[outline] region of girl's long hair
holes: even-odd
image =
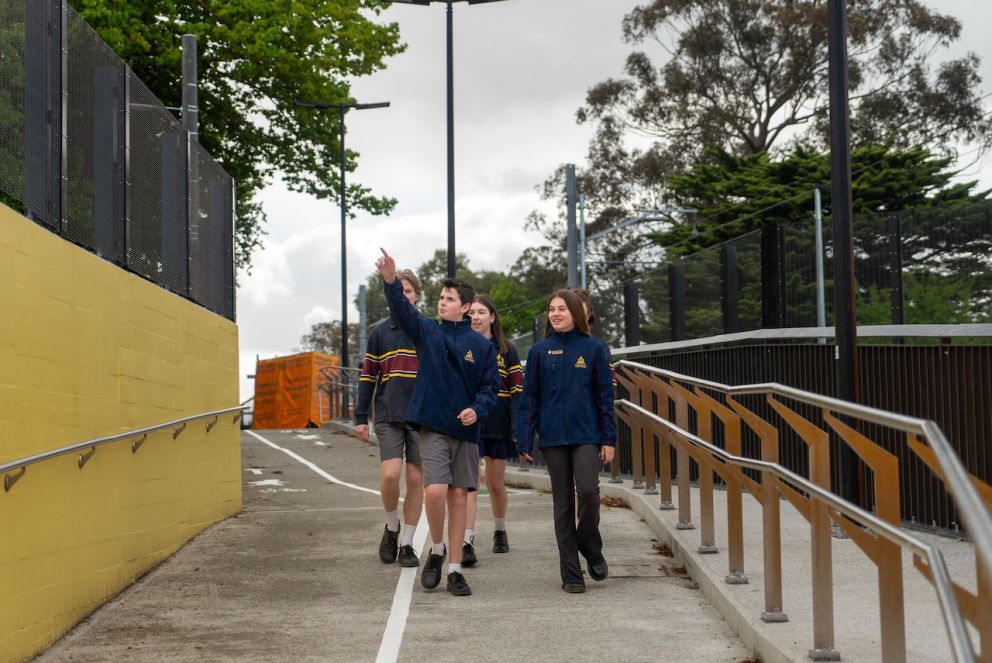
[[[509,348],[509,344],[504,335],[498,313],[494,303],[490,296],[486,294],[479,294],[474,299],[474,303],[478,303],[484,305],[494,317],[491,327],[491,333],[497,344],[500,354],[505,355]]]
[[[560,298],[564,301],[572,317],[577,331],[583,335],[590,336],[591,334],[588,320],[580,298],[572,290],[562,289],[554,292],[549,298],[548,303],[548,308],[553,299]],[[554,331],[550,321],[550,316],[546,318],[545,337],[549,337]]]
[[[591,296],[587,290],[583,288],[572,288],[570,291],[577,295],[581,302],[586,305],[588,312],[588,323],[591,329],[597,318],[594,308]]]

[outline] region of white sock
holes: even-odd
[[[505,531],[506,527],[506,517],[502,518],[494,518],[494,529],[497,531]]]
[[[432,542],[431,554],[440,555],[444,555],[445,548],[443,542],[437,543],[439,542]]]
[[[400,544],[401,546],[412,545],[412,544],[416,529],[416,524],[411,525],[411,524],[406,523],[402,531]]]
[[[400,527],[400,523],[397,509],[392,511],[386,512],[387,522],[387,526],[389,530],[395,532],[399,531]]]
[[[461,563],[449,563],[448,571],[449,573],[460,572],[461,567]]]
[[[464,537],[464,544],[472,544],[474,541],[474,529],[466,529]]]

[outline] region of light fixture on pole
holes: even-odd
[[[348,368],[348,318],[347,313],[348,303],[347,288],[346,227],[347,211],[346,190],[345,113],[351,109],[359,110],[389,107],[390,102],[336,104],[297,100],[295,106],[320,110],[334,109],[338,111],[339,127],[339,200],[341,228],[341,292],[342,300],[341,323],[341,347],[340,364],[342,369]],[[346,372],[342,370],[342,381],[347,388],[343,389],[342,406],[343,414],[347,416],[349,408],[348,381]]]
[[[453,2],[462,0],[387,0],[393,3],[422,5],[426,6],[434,2],[441,2],[447,5],[446,23],[447,31],[446,45],[447,79],[447,234],[447,277],[455,278],[456,266],[455,237],[455,204],[454,181],[454,121],[453,98],[453,13],[452,8]],[[499,0],[467,0],[469,4],[480,4],[501,1]]]

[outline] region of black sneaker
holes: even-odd
[[[566,593],[584,593],[586,589],[584,582],[578,581],[571,581],[563,583],[562,588]]]
[[[495,530],[493,538],[493,553],[505,553],[509,552],[508,538],[505,530]]]
[[[379,556],[382,562],[387,564],[395,562],[398,552],[398,538],[399,532],[393,532],[389,530],[387,524],[384,529],[379,548]]]
[[[450,572],[447,577],[447,591],[455,596],[467,596],[472,594],[472,591],[462,574],[458,572]]]
[[[463,566],[470,567],[475,565],[478,560],[472,541],[468,543],[464,543],[462,550],[462,556],[461,563]],[[474,542],[474,537],[472,537],[472,538]]]
[[[413,545],[405,545],[400,547],[399,552],[399,562],[402,567],[415,567],[419,566],[419,560],[412,546]]]
[[[441,578],[442,568],[447,552],[445,547],[445,552],[441,555],[430,553],[427,561],[422,572],[421,581],[422,586],[428,589],[433,589],[438,586]]]

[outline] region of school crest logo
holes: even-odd
[[[503,356],[501,355],[497,355],[497,359],[498,367],[501,368],[505,368],[505,361]]]
[[[587,368],[587,364],[582,356],[579,356],[579,357],[575,364],[575,368]]]
[[[474,363],[474,358],[473,354],[471,350],[468,350],[463,358],[467,361],[471,363]]]

